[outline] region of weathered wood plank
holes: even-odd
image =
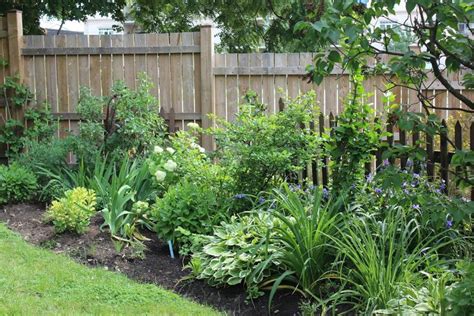
[[[51,48],[23,48],[20,53],[25,56],[48,55],[99,55],[103,54],[110,55],[120,55],[127,54],[131,55],[156,54],[168,54],[191,53],[200,53],[200,47],[196,45],[190,45],[188,46],[149,46],[151,47],[145,46],[132,47],[128,46],[120,47],[67,47],[61,48],[57,47]],[[141,33],[136,35],[142,35]]]

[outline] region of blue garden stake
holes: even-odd
[[[173,259],[175,258],[173,248],[172,241],[170,240],[168,240],[168,244],[171,258]]]

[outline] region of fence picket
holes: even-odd
[[[445,181],[446,187],[445,185],[444,193],[447,193],[448,187],[447,187],[449,174],[448,147],[448,143],[447,126],[446,122],[444,119],[442,120],[443,130],[441,131],[440,140],[440,151],[441,173],[441,179]]]

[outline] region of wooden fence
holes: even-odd
[[[262,102],[268,105],[269,112],[277,112],[279,98],[294,97],[303,92],[315,89],[322,113],[327,115],[331,112],[336,116],[343,110],[343,101],[351,88],[348,75],[337,69],[318,86],[308,83],[304,80],[305,68],[313,58],[313,53],[277,54],[273,53],[253,54],[214,54],[213,29],[208,25],[202,26],[196,33],[94,35],[24,36],[22,32],[22,15],[20,11],[13,11],[0,18],[0,57],[9,61],[9,67],[0,68],[0,84],[7,75],[19,74],[22,81],[28,85],[35,95],[37,104],[46,101],[51,105],[53,114],[60,119],[59,137],[71,131],[77,131],[80,118],[76,112],[76,106],[79,99],[81,86],[89,87],[95,95],[108,95],[114,80],[124,80],[129,87],[135,87],[137,75],[144,71],[154,84],[152,92],[166,113],[174,108],[176,128],[185,128],[187,122],[198,122],[204,127],[212,126],[214,122],[207,115],[214,114],[232,121],[242,98],[249,89],[256,91]],[[438,82],[434,81],[426,86],[425,95],[432,96],[437,107],[462,107],[461,103],[448,92]],[[372,103],[375,109],[380,110],[385,106],[382,99],[386,81],[381,77],[371,77],[364,84],[370,95],[367,101]],[[399,87],[394,90],[397,102],[416,111],[421,110],[415,91]],[[474,99],[474,91],[463,89],[458,73],[450,76],[453,86]],[[209,150],[213,147],[212,139],[205,137],[202,145]],[[448,111],[439,110],[438,114],[446,119]],[[3,118],[6,110],[0,105],[0,114]],[[22,110],[14,114],[21,120]]]
[[[437,141],[430,135],[426,133],[415,132],[409,135],[403,130],[399,129],[396,124],[390,123],[386,124],[386,131],[392,135],[385,139],[387,149],[397,145],[412,145],[417,146],[426,151],[426,166],[423,166],[426,171],[429,181],[437,181],[444,180],[446,184],[446,188],[443,193],[448,193],[448,189],[456,188],[457,186],[452,175],[455,170],[451,165],[451,161],[455,150],[469,149],[474,151],[474,121],[471,122],[468,129],[464,132],[459,121],[453,124],[454,129],[448,129],[447,122],[443,118],[442,123],[445,127],[446,133],[439,135]],[[299,179],[293,179],[294,182],[300,182],[305,178],[315,185],[328,186],[332,174],[328,157],[319,160],[310,162],[307,167],[301,173]],[[322,135],[337,126],[338,116],[330,112],[327,116],[322,113],[320,113],[317,119],[304,128],[309,128]],[[365,164],[365,174],[376,173],[384,163],[381,149],[373,156],[372,163]],[[176,120],[176,115],[172,107],[168,113],[161,111],[159,114],[169,122],[168,132],[172,134],[179,130],[174,124]],[[390,158],[388,163],[397,165],[404,170],[408,165],[408,160],[406,156],[401,156],[396,158]],[[285,105],[281,97],[278,102],[278,111],[284,110]],[[412,169],[416,172],[420,172],[420,166],[415,164]],[[474,187],[471,187],[470,197],[474,202]],[[455,140],[449,147],[448,139]],[[463,148],[467,142],[470,148]]]

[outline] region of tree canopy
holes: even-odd
[[[58,19],[63,22],[71,20],[84,21],[89,16],[99,14],[103,16],[110,15],[117,21],[124,21],[123,9],[126,4],[126,0],[96,0],[92,1],[88,0],[44,0],[40,1],[30,0],[2,0],[0,3],[0,14],[4,14],[10,10],[15,9],[23,11],[23,20],[24,34],[30,35],[33,34],[41,34],[40,23],[40,18],[43,16],[53,17]]]
[[[474,28],[474,2],[462,0],[409,0],[405,1],[395,0],[377,0],[366,6],[357,1],[339,0],[319,0],[321,16],[315,21],[302,21],[296,25],[295,31],[303,35],[302,41],[318,53],[310,70],[313,80],[318,84],[339,62],[349,73],[359,69],[368,74],[373,73],[384,74],[389,81],[415,90],[425,109],[433,109],[432,97],[425,96],[422,91],[428,89],[437,80],[453,95],[468,107],[474,111],[474,100],[463,94],[450,78],[450,74],[463,71],[461,82],[466,89],[474,89]],[[392,18],[395,13],[396,5],[404,5],[407,13],[406,18],[401,21]],[[415,45],[412,49],[401,49],[399,45],[393,45],[406,39],[403,34],[408,34]],[[375,22],[381,20],[390,21],[392,25],[389,29]],[[462,33],[459,28],[461,24],[465,28]],[[371,59],[377,61],[371,63]]]
[[[261,48],[267,51],[277,52],[284,51],[302,51],[306,47],[299,39],[294,37],[293,29],[296,24],[307,16],[307,12],[311,9],[312,1],[304,0],[236,0],[231,2],[227,1],[199,0],[135,0],[132,5],[131,13],[134,18],[142,27],[145,31],[162,32],[176,32],[189,31],[194,29],[196,21],[202,18],[211,19],[220,31],[220,41],[219,49],[231,52],[249,52]]]

